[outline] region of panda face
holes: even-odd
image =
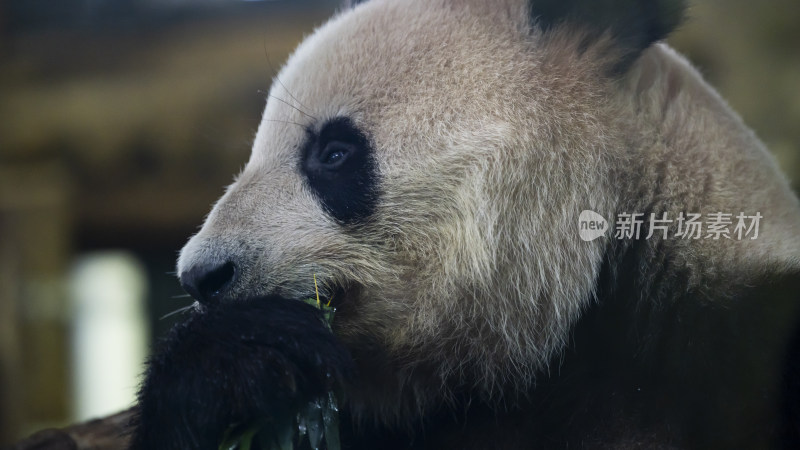
[[[461,353],[460,368],[437,363],[435,376],[443,379],[465,371],[491,385],[505,379],[533,380],[532,376],[564,342],[568,328],[591,293],[602,253],[601,243],[577,243],[574,235],[562,232],[575,221],[580,208],[563,208],[568,200],[580,197],[597,209],[604,209],[603,151],[611,134],[602,118],[608,107],[593,101],[599,88],[591,64],[574,73],[576,80],[565,82],[555,66],[572,62],[560,61],[530,35],[524,1],[510,1],[502,7],[473,1],[457,7],[447,1],[372,2],[361,5],[329,21],[299,47],[275,79],[248,164],[212,211],[202,229],[182,250],[177,273],[222,274],[197,295],[219,303],[266,295],[297,299],[315,296],[315,278],[322,294],[338,307],[336,332],[348,346],[386,342],[385,354],[426,354],[431,361],[458,362],[450,354]],[[471,340],[454,342],[454,336],[472,336]],[[510,322],[508,313],[525,319]]]
[[[345,410],[367,431],[342,447],[534,448],[546,441],[557,447],[714,447],[772,433],[777,417],[765,412],[779,402],[769,390],[781,383],[782,338],[791,335],[798,309],[794,294],[771,301],[762,277],[798,275],[800,214],[797,200],[760,143],[686,61],[659,41],[679,22],[682,1],[504,0],[373,0],[341,13],[304,41],[277,75],[247,165],[182,251],[177,265],[182,284],[201,305],[153,358],[140,394],[141,420],[134,448],[195,448],[198,435],[214,449],[230,425],[277,415],[286,405],[318,398],[333,380],[342,386]],[[610,236],[586,242],[579,238],[578,219],[584,209],[612,219],[618,213],[757,212],[765,218],[758,240],[668,239],[619,240]],[[337,309],[332,335],[316,309],[300,301],[316,296],[316,290]],[[391,442],[404,424],[409,432],[405,441]],[[778,441],[762,441],[748,447],[770,447]],[[798,292],[794,277],[785,292]],[[385,440],[370,444],[372,431]]]

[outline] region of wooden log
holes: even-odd
[[[40,431],[8,448],[8,450],[121,450],[127,448],[128,442],[129,424],[133,415],[133,408],[113,415],[58,429],[53,428]]]

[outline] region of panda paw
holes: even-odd
[[[302,405],[321,396],[351,376],[353,364],[349,354],[328,329],[318,309],[303,302],[274,297],[267,297],[226,304],[197,311],[186,321],[175,326],[157,348],[148,363],[144,381],[139,392],[138,414],[134,421],[131,450],[204,449],[217,449],[225,433],[231,426],[271,418],[279,419],[295,412]]]

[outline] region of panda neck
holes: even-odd
[[[626,163],[616,165],[610,179],[619,180],[620,199],[615,211],[642,213],[646,219],[652,214],[673,220],[668,240],[654,239],[641,243],[623,243],[610,246],[610,250],[635,259],[637,272],[648,274],[639,288],[644,296],[655,298],[667,296],[665,289],[724,291],[729,284],[747,284],[744,274],[752,274],[756,278],[769,271],[780,273],[800,269],[800,204],[763,145],[713,89],[687,61],[663,43],[646,50],[618,87],[620,98],[619,128],[621,135],[628,137],[620,158]],[[761,215],[759,235],[756,239],[715,240],[707,237],[704,227],[701,239],[674,239],[678,214],[699,213],[705,222],[711,213],[732,214]]]

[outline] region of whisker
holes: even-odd
[[[175,295],[170,297],[172,299],[178,299],[189,298],[192,296],[189,294],[183,294],[179,295]]]
[[[308,117],[315,120],[319,120],[314,116],[312,115],[307,113],[298,107],[276,96],[271,94],[267,94],[268,96],[277,100],[289,106]]]
[[[292,99],[296,102],[302,107],[308,109],[308,107],[306,106],[297,99],[288,89],[282,82],[276,73],[275,79],[278,83],[290,97]]]
[[[195,308],[195,307],[197,303],[196,302],[187,306],[179,308],[174,311],[170,312],[159,318],[159,320],[163,320],[174,315],[181,313],[183,313],[190,309]]]
[[[301,127],[305,129],[307,128],[307,125],[296,122],[283,120],[275,119],[265,119],[262,121],[271,122],[278,122],[283,123],[296,125]]]
[[[271,71],[276,74],[274,78],[280,86],[284,89],[291,99],[298,103],[298,105],[307,110],[310,109],[296,98],[288,89],[282,82],[278,76],[278,71],[275,70],[272,64],[268,53],[266,49],[266,44],[264,41],[264,50],[266,59]],[[313,116],[309,116],[313,118]]]

